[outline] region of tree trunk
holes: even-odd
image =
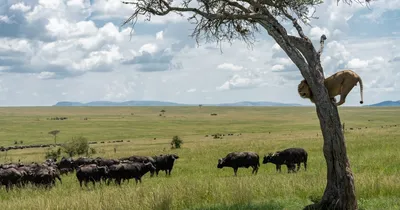
[[[327,90],[323,84],[323,78],[318,78],[317,73],[314,78],[305,78],[308,80],[319,81],[314,83],[314,87],[312,89],[316,105],[316,110],[319,120],[324,140],[323,151],[327,165],[327,183],[324,194],[320,202],[318,203],[307,206],[303,209],[312,210],[310,209],[354,210],[358,209],[355,193],[355,189],[353,176],[347,155],[344,135],[343,134],[339,114],[336,106],[329,99]],[[322,72],[322,68],[320,64],[315,65],[316,69],[310,69],[310,72]]]
[[[344,210],[357,210],[358,208],[355,193],[354,181],[346,151],[345,141],[341,126],[339,114],[336,106],[332,103],[327,90],[324,84],[324,79],[323,69],[321,65],[320,57],[326,37],[325,35],[321,36],[321,48],[318,53],[309,40],[296,40],[288,36],[283,27],[275,20],[276,29],[271,29],[267,23],[260,23],[266,28],[268,32],[282,48],[299,69],[302,75],[306,80],[312,92],[320,125],[324,140],[323,150],[327,165],[327,185],[323,197],[319,203],[307,206],[303,209]]]

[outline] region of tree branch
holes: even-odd
[[[145,8],[141,7],[140,7],[139,3],[133,2],[128,2],[122,1],[122,3],[126,4],[130,4],[134,5],[140,9],[155,15],[161,16],[165,16],[171,12],[192,12],[210,20],[217,20],[215,19],[224,20],[241,20],[260,19],[264,19],[264,16],[260,14],[253,13],[247,14],[240,14],[218,13],[207,13],[200,10],[196,8],[192,8],[188,7],[187,8],[181,7],[173,7],[169,6],[169,4],[163,0],[158,0],[162,2],[163,2],[166,9],[163,11],[159,11],[152,8],[150,6]],[[230,2],[231,5],[239,5],[235,2]]]

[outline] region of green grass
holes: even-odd
[[[120,187],[113,185],[92,187],[81,189],[74,174],[62,177],[63,182],[50,190],[32,188],[16,189],[6,194],[4,187],[0,191],[1,209],[170,209],[210,210],[245,209],[300,209],[322,195],[326,184],[326,165],[322,150],[322,136],[314,107],[264,107],[127,107],[42,107],[38,108],[0,108],[0,146],[12,146],[15,141],[22,141],[26,144],[53,143],[53,137],[47,133],[52,130],[59,129],[58,142],[64,142],[77,135],[82,135],[93,141],[129,140],[132,142],[96,144],[97,156],[118,158],[135,154],[142,155],[153,155],[163,153],[176,153],[181,157],[176,161],[171,178],[162,173],[157,177],[151,178],[147,174],[143,179],[143,183],[138,185],[132,180]],[[345,123],[347,129],[345,133],[348,154],[355,179],[357,198],[361,209],[400,209],[400,155],[399,149],[400,125],[400,108],[378,108],[340,107],[341,120]],[[255,151],[262,157],[267,153],[289,147],[303,147],[309,152],[308,170],[301,169],[299,173],[288,175],[286,167],[282,167],[282,173],[275,172],[275,166],[271,164],[262,164],[257,175],[251,175],[251,169],[240,168],[237,177],[233,177],[233,168],[217,169],[217,160],[232,151]],[[46,149],[26,149],[0,152],[0,162],[21,160],[22,162],[43,161]],[[184,142],[181,149],[171,150],[169,143],[174,135],[180,136]],[[234,133],[234,136],[223,136],[222,140],[204,136],[214,133]],[[46,120],[56,116],[69,118],[62,121]],[[162,109],[166,110],[165,117],[158,116]],[[216,112],[219,116],[209,116]]]

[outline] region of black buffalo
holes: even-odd
[[[62,157],[62,159],[57,164],[58,169],[60,170],[60,174],[68,174],[69,172],[73,172],[75,169],[75,163],[73,159],[72,158],[68,158]]]
[[[153,157],[149,156],[144,156],[134,155],[132,156],[118,159],[121,161],[126,161],[140,163],[147,163],[151,162],[154,167],[156,164],[156,162]],[[152,171],[151,173],[150,171],[151,177],[153,176],[155,171]]]
[[[55,185],[55,182],[57,178],[61,184],[63,182],[62,181],[60,177],[60,174],[56,166],[48,166],[45,164],[40,164],[42,165],[35,164],[37,165],[32,165],[28,174],[29,179],[31,183],[37,186],[44,186],[47,188]]]
[[[6,191],[7,191],[15,185],[19,185],[22,177],[21,171],[20,173],[16,168],[10,167],[11,168],[1,169],[0,170],[0,186],[3,185],[6,187]]]
[[[76,176],[79,182],[80,186],[81,187],[82,187],[82,183],[83,181],[85,185],[87,188],[87,183],[91,181],[93,184],[93,186],[95,186],[95,182],[100,182],[105,180],[108,176],[109,170],[107,166],[98,166],[95,164],[89,164],[87,165],[81,165],[76,171]]]
[[[74,166],[76,169],[80,167],[79,166],[83,165],[96,164],[96,160],[92,158],[84,157],[81,157],[77,158],[74,162]]]
[[[166,175],[171,175],[171,172],[173,168],[175,160],[180,158],[179,157],[179,156],[175,154],[167,154],[163,155],[153,156],[154,161],[155,159],[156,175],[158,176],[160,170],[165,171]]]
[[[232,152],[228,154],[227,154],[225,158],[219,158],[217,168],[230,167],[234,168],[234,174],[236,177],[238,168],[244,167],[245,168],[252,167],[253,169],[252,174],[257,174],[259,166],[260,166],[259,160],[259,156],[257,153],[253,152]]]
[[[108,181],[108,185],[111,180],[114,180],[116,184],[120,185],[121,184],[121,180],[127,180],[135,178],[136,184],[139,182],[137,181],[142,182],[141,180],[142,176],[146,174],[148,172],[154,173],[156,169],[152,163],[150,162],[146,163],[130,162],[126,162],[118,164],[117,164],[110,166],[109,170]]]
[[[101,166],[108,166],[108,167],[115,164],[119,164],[120,162],[119,160],[111,159],[106,159],[99,157],[95,159],[96,163],[96,165]]]
[[[264,164],[268,164],[266,163],[270,162],[276,165],[276,171],[281,171],[281,165],[286,165],[288,169],[288,173],[298,171],[302,162],[304,165],[305,170],[307,170],[307,165],[308,153],[302,148],[289,148],[284,150],[275,152],[274,154],[270,153],[269,154],[264,156],[263,163]],[[297,171],[295,165],[295,164],[297,164]]]

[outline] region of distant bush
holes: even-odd
[[[46,151],[45,155],[45,159],[54,159],[52,160],[58,159],[59,156],[60,158],[61,152],[61,148],[59,148],[56,150],[50,149]]]
[[[182,143],[183,143],[183,140],[178,136],[173,136],[171,143],[172,148],[180,148]]]
[[[96,149],[94,148],[90,148],[89,150],[89,154],[92,155],[97,153]]]
[[[88,139],[82,136],[77,136],[79,137],[74,137],[69,141],[62,145],[62,147],[65,153],[72,157],[75,155],[87,155],[94,154],[91,152],[96,152],[94,149],[89,147],[89,144]]]

